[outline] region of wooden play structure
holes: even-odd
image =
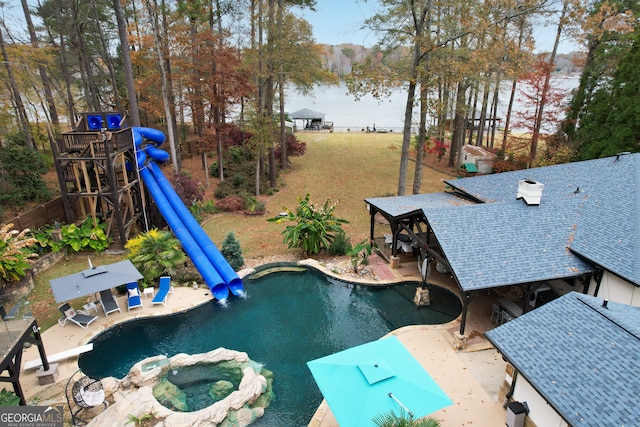
[[[62,134],[62,138],[53,147],[53,156],[61,191],[66,217],[68,223],[91,217],[95,224],[99,219],[107,224],[107,236],[111,238],[116,248],[123,248],[131,230],[142,217],[142,196],[140,182],[135,166],[135,150],[131,131],[126,124],[126,117],[121,114],[112,112],[99,112],[95,113],[83,113],[80,121],[73,131]]]

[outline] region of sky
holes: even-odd
[[[317,43],[335,45],[346,43],[350,43],[372,47],[377,41],[375,34],[360,28],[365,19],[375,14],[378,2],[374,0],[323,0],[317,0],[316,13],[308,10],[297,13],[312,25],[315,38]],[[552,51],[556,30],[552,27],[537,26],[534,31],[536,42],[536,52]],[[561,42],[558,51],[560,53],[567,53],[578,50],[578,46],[566,40]]]

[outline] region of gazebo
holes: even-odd
[[[297,120],[301,120],[304,121],[303,129],[308,130],[319,130],[323,128],[325,123],[324,120],[325,114],[305,108],[294,112],[288,116],[296,123]]]

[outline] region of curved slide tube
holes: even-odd
[[[160,169],[152,160],[163,162],[169,159],[168,153],[157,147],[164,142],[165,135],[157,129],[135,127],[133,130],[134,142],[137,148],[136,154],[137,162],[141,175],[160,211],[171,228],[181,242],[184,248],[212,292],[213,297],[221,301],[228,299],[229,289],[235,295],[243,295],[244,291],[241,280],[204,231],[186,207]],[[155,145],[147,145],[142,149],[144,138],[152,141]],[[147,158],[151,160],[144,166]]]
[[[243,292],[242,282],[235,271],[229,264],[187,208],[157,165],[152,163],[148,166],[156,181],[171,204],[177,214],[195,239],[206,256],[222,278],[233,294],[237,296]]]

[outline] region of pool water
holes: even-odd
[[[300,272],[282,271],[264,275],[256,279],[243,279],[247,299],[233,298],[225,309],[213,302],[180,314],[131,321],[107,330],[94,339],[94,350],[79,357],[79,366],[86,375],[102,378],[109,376],[123,378],[134,364],[145,358],[158,355],[172,356],[178,353],[194,354],[207,352],[220,347],[246,352],[250,359],[264,364],[274,375],[273,389],[275,396],[264,416],[252,425],[258,426],[283,427],[306,426],[323,398],[305,362],[380,338],[394,329],[413,324],[442,324],[454,319],[461,313],[461,302],[452,292],[439,287],[431,287],[431,307],[416,307],[413,300],[418,283],[413,282],[382,289],[347,284],[331,279],[313,269]]]
[[[171,409],[178,411],[184,410],[189,411],[195,411],[203,409],[228,396],[233,390],[237,390],[243,376],[241,368],[237,366],[232,371],[227,367],[224,371],[217,369],[215,365],[209,364],[200,364],[192,366],[188,366],[170,369],[165,379],[184,393],[186,409],[178,408],[173,408],[161,400],[163,396],[157,396],[154,388],[154,395],[162,404]],[[212,393],[212,385],[220,381],[229,383],[229,388],[223,390],[224,392],[214,396]]]

